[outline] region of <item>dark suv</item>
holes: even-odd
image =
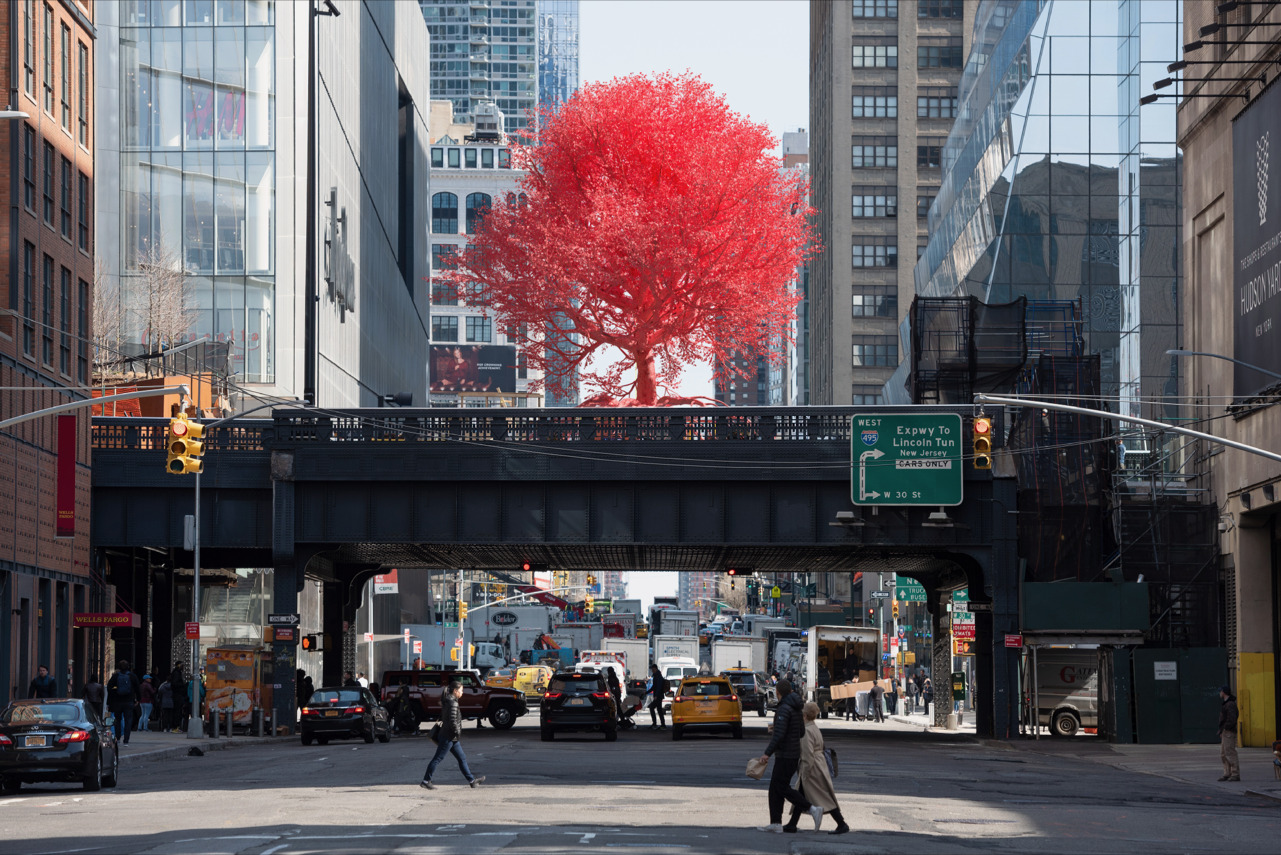
[[[556,672],[549,681],[540,706],[541,740],[552,741],[556,731],[599,731],[604,733],[606,741],[616,741],[619,722],[618,710],[604,674],[594,671]]]
[[[740,699],[744,712],[754,710],[763,718],[766,714],[770,687],[764,676],[749,669],[728,669],[721,672],[720,676],[726,677],[731,683]]]

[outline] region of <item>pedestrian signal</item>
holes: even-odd
[[[967,640],[953,639],[953,656],[971,656],[975,655],[973,649],[973,641]]]
[[[201,440],[205,429],[203,425],[189,420],[184,414],[170,419],[168,433],[166,470],[172,474],[199,474],[203,468],[202,459],[204,445]]]
[[[320,649],[319,636],[313,634],[303,636],[301,642],[301,649],[304,651],[316,651]]]
[[[990,418],[982,416],[973,418],[972,429],[973,464],[975,469],[988,470],[992,469],[992,423]]]

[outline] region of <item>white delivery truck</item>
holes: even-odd
[[[405,669],[412,668],[414,659],[419,657],[425,665],[441,669],[450,669],[463,667],[462,657],[454,658],[458,631],[456,627],[447,627],[428,624],[402,624],[402,638],[407,631],[411,644],[402,644],[402,664]],[[465,636],[467,642],[471,647],[471,658],[470,667],[480,671],[483,676],[493,669],[504,667],[507,663],[502,645],[476,640],[476,635],[471,627],[466,627]],[[421,641],[422,654],[412,654],[412,644],[416,641]]]
[[[735,668],[743,668],[759,672],[766,671],[766,639],[741,636],[733,636],[712,640],[711,645],[710,661],[712,674],[719,674],[728,669]]]
[[[516,659],[521,651],[533,648],[540,636],[550,634],[553,624],[561,617],[561,611],[552,606],[537,605],[531,606],[510,606],[505,603],[494,606],[478,605],[470,608],[466,623],[468,628],[474,631],[477,639],[501,644],[508,661]]]
[[[652,638],[652,657],[655,662],[663,659],[678,658],[690,659],[697,665],[699,658],[699,645],[697,636],[681,636],[657,635]]]
[[[586,650],[581,652],[575,670],[581,670],[585,668],[610,669],[614,671],[619,681],[619,685],[624,688],[624,694],[626,694],[626,670],[624,654],[618,651],[600,650]]]
[[[637,623],[643,620],[642,604],[640,599],[626,598],[612,600],[612,607],[614,612],[620,613],[625,612],[635,614]]]
[[[673,699],[682,679],[686,677],[695,676],[699,673],[699,664],[697,659],[679,656],[655,658],[660,672],[668,681],[668,689],[661,704],[665,710],[670,711]]]
[[[1082,728],[1096,728],[1098,724],[1098,678],[1099,654],[1096,648],[1039,648],[1035,651],[1036,673],[1035,685],[1031,679],[1032,656],[1027,657],[1023,683],[1025,710],[1037,709],[1036,724],[1050,727],[1051,733],[1057,736],[1073,736]]]
[[[808,627],[803,666],[805,700],[817,702],[822,717],[827,717],[833,701],[830,682],[848,671],[858,675],[857,683],[870,682],[876,677],[881,655],[881,633],[878,627],[857,627],[830,625]],[[829,676],[829,686],[819,685],[818,674],[820,664],[824,666]]]
[[[670,636],[689,636],[697,638],[699,626],[699,614],[695,611],[690,611],[674,609],[655,610],[651,619],[650,635],[655,636],[659,635]]]
[[[766,637],[771,630],[786,628],[786,620],[781,617],[771,617],[762,615],[748,614],[741,618],[743,623],[742,634],[753,637]]]
[[[602,623],[592,622],[575,622],[573,623],[556,623],[552,630],[552,637],[558,641],[563,637],[571,639],[571,647],[577,650],[602,649],[601,645],[604,635],[604,629]]]
[[[620,653],[624,656],[624,664],[627,671],[627,680],[644,680],[648,679],[650,659],[649,642],[645,639],[631,639],[607,638],[602,641],[602,646],[605,651]]]

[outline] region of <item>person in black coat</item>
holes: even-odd
[[[453,680],[448,685],[442,697],[440,730],[437,739],[438,747],[420,782],[421,787],[431,790],[435,789],[432,779],[434,772],[447,753],[452,753],[457,760],[460,770],[472,788],[476,788],[485,780],[484,776],[475,776],[469,768],[466,757],[459,740],[462,732],[462,720],[459,702],[463,692],[461,681]]]
[[[39,665],[37,671],[37,676],[31,681],[28,692],[28,698],[53,698],[58,694],[56,679],[51,676],[46,665]]]
[[[132,727],[133,712],[140,694],[140,680],[130,668],[130,663],[125,660],[119,660],[116,671],[110,679],[106,687],[108,708],[114,717],[113,728],[116,738],[125,745],[129,744]]]
[[[772,754],[775,758],[768,791],[770,824],[759,829],[763,831],[781,833],[785,831],[796,832],[795,825],[785,829],[782,822],[784,802],[791,802],[795,812],[812,811],[812,805],[790,784],[798,770],[801,757],[801,742],[805,733],[802,698],[792,691],[790,681],[782,680],[777,684],[778,702],[773,723],[771,740],[760,760],[766,763]]]

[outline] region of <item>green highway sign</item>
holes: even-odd
[[[909,414],[905,413],[854,415],[852,425],[851,494],[854,505],[871,506],[920,505],[929,506],[958,506],[963,499],[962,436],[962,420],[960,414],[950,413]]]
[[[895,599],[901,602],[927,602],[925,589],[920,583],[910,579],[899,578],[896,582],[895,589]]]

